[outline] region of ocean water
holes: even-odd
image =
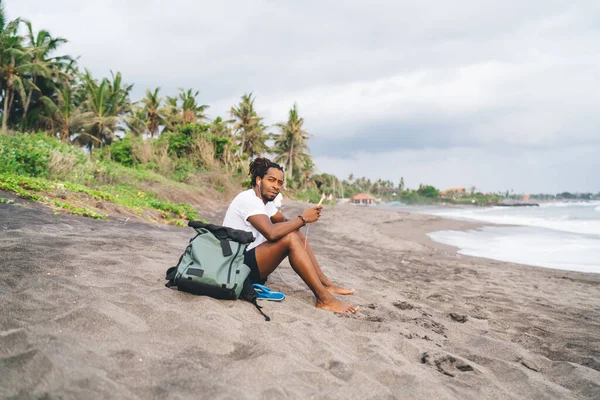
[[[458,247],[462,254],[543,267],[586,272],[600,273],[600,201],[588,202],[560,202],[544,203],[537,207],[517,207],[443,208],[421,209],[419,212],[457,219],[478,221],[499,224],[468,231],[441,231],[428,234],[433,240]]]

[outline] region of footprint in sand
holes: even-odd
[[[447,338],[446,334],[447,328],[442,324],[434,320],[428,316],[418,317],[413,320],[415,324],[442,336]]]
[[[414,308],[414,307],[411,303],[403,301],[397,301],[399,302],[394,302],[393,305],[401,310],[409,310]]]
[[[368,306],[364,308],[362,314],[358,315],[347,315],[354,319],[363,320],[369,322],[382,322],[386,319],[385,317],[385,313],[378,311],[376,306],[374,304]]]
[[[346,364],[340,361],[332,360],[322,367],[336,377],[344,381],[349,381],[353,374],[353,370]]]
[[[448,376],[453,377],[460,372],[476,371],[473,367],[464,361],[448,354],[438,353],[432,353],[426,352],[422,355],[421,362],[428,365],[433,366],[440,372]]]
[[[426,298],[435,301],[444,302],[448,302],[452,300],[453,298],[452,296],[445,294],[437,293],[435,293],[431,295]]]
[[[489,311],[482,307],[477,305],[475,305],[469,312],[470,315],[474,318],[481,320],[487,320],[491,319],[492,315]]]
[[[385,319],[381,316],[369,316],[365,318],[366,321],[371,322],[383,322]]]
[[[406,292],[405,295],[408,298],[412,300],[420,300],[420,295],[418,293],[412,292]]]
[[[235,361],[242,361],[246,360],[253,359],[260,357],[263,353],[259,351],[255,343],[236,343],[233,351],[228,354],[229,358]]]
[[[452,312],[449,315],[452,320],[461,323],[465,323],[468,319],[467,315],[460,314]]]

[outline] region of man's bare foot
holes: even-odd
[[[332,297],[329,301],[321,301],[317,300],[316,307],[321,309],[328,310],[333,312],[342,314],[347,313],[354,313],[358,311],[359,307],[348,304],[341,301]]]
[[[353,289],[348,289],[337,286],[332,284],[328,285],[323,284],[325,285],[324,286],[329,292],[333,294],[346,295],[350,295],[354,293],[356,291]]]

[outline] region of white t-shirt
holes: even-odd
[[[264,204],[262,200],[257,196],[253,189],[249,189],[238,194],[231,203],[227,211],[222,225],[230,228],[247,231],[252,233],[255,239],[247,248],[249,250],[257,246],[266,241],[264,237],[248,220],[249,217],[262,214],[266,215],[270,218],[278,212],[278,207],[282,202],[282,197],[281,192],[274,200]]]

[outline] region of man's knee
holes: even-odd
[[[297,231],[296,231],[288,233],[281,239],[289,246],[287,247],[292,247],[301,244],[302,241],[300,237],[297,233]]]
[[[303,233],[299,230],[297,230],[292,233],[296,234],[301,241],[304,241],[304,237]]]

